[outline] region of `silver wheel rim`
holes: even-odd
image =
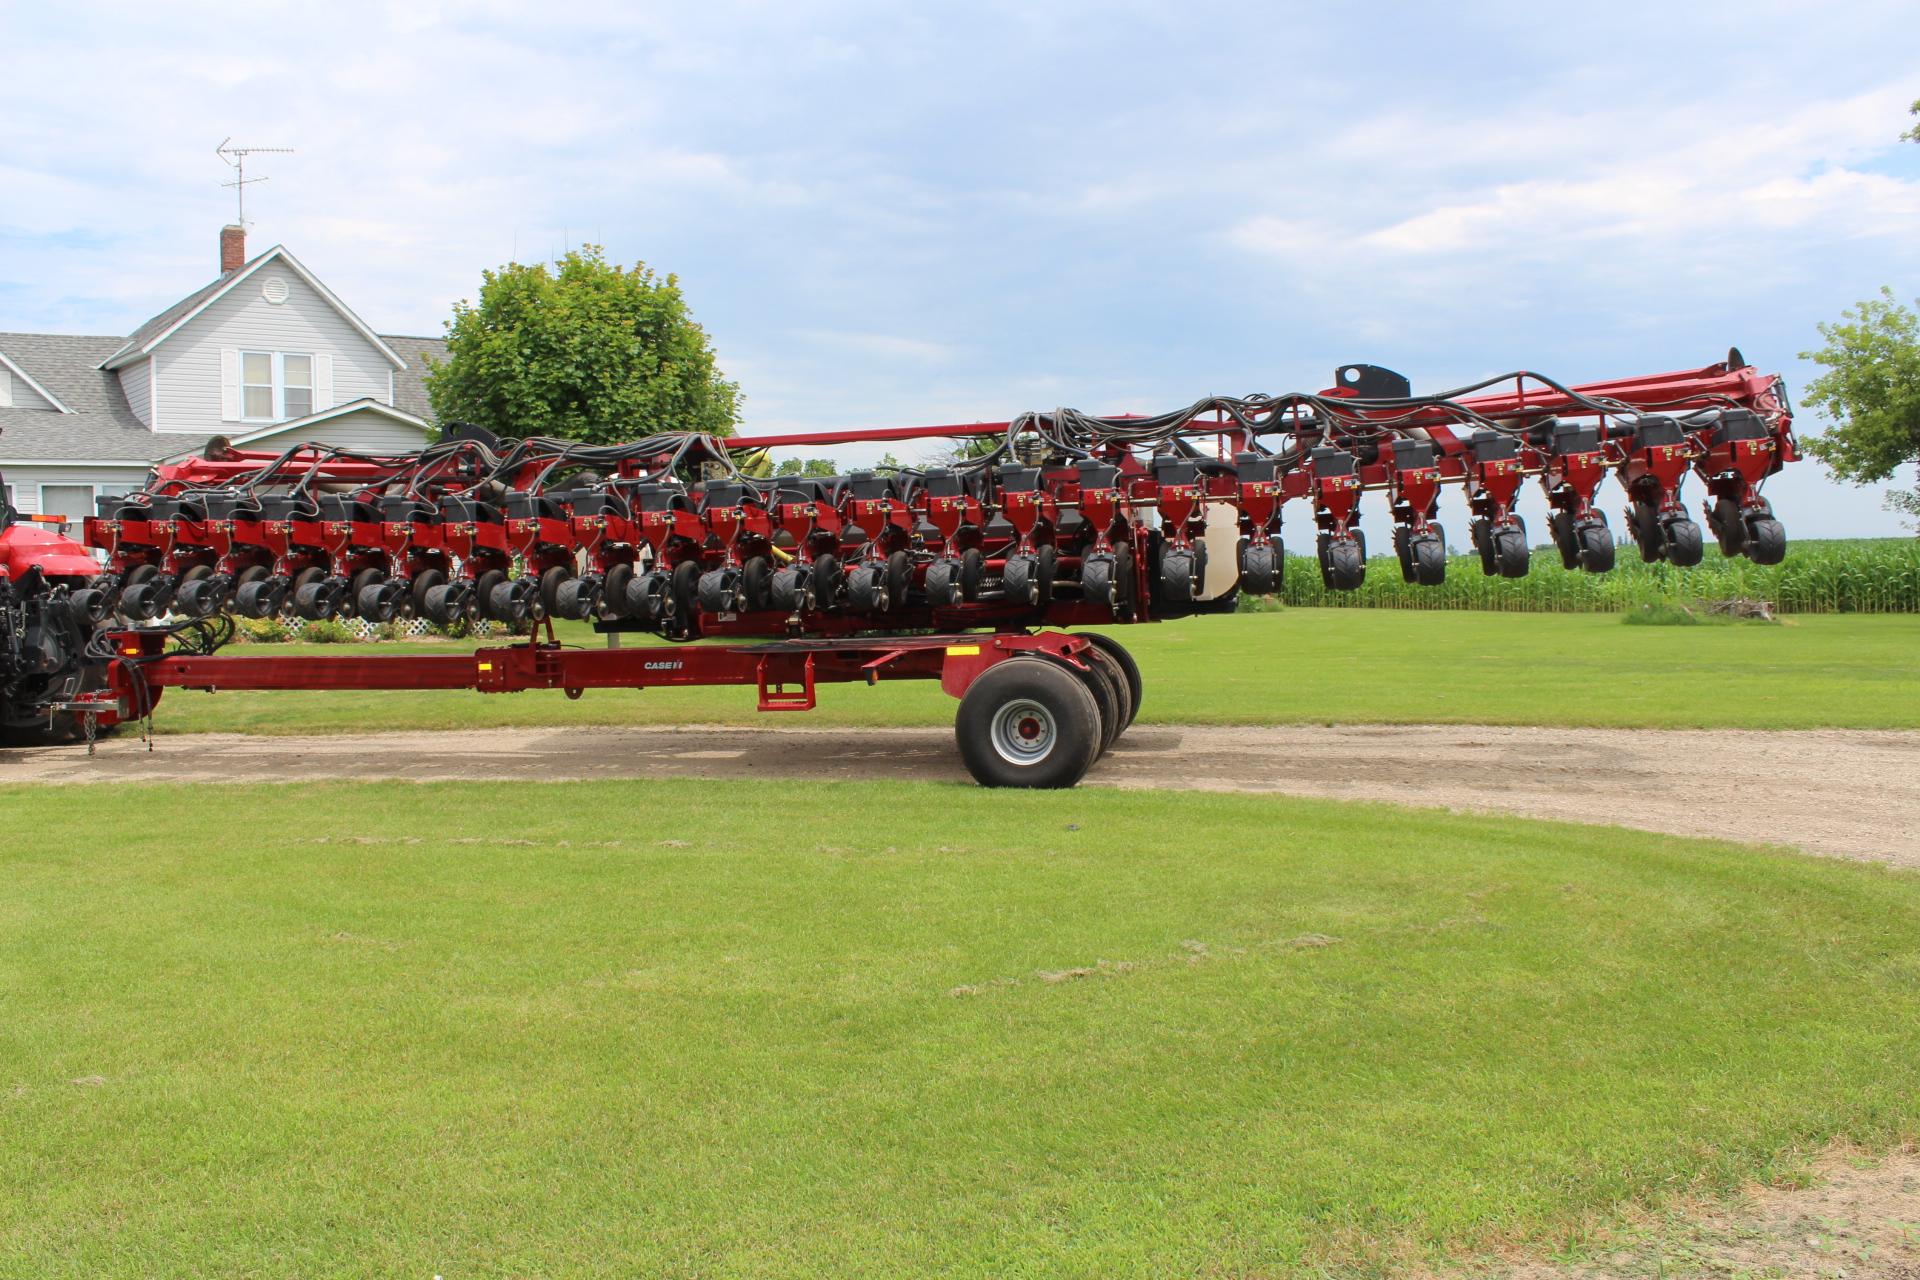
[[[1053,715],[1047,708],[1030,699],[1018,699],[1001,705],[995,712],[989,735],[995,751],[1005,762],[1020,767],[1032,766],[1046,759],[1054,747],[1058,733]]]

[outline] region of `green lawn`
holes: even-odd
[[[1300,609],[1113,629],[1138,657],[1148,682],[1141,720],[1148,723],[1442,722],[1623,727],[1920,727],[1920,615],[1800,616],[1781,626],[1629,627],[1612,615]],[[168,732],[231,731],[274,733],[523,725],[802,722],[759,717],[749,688],[590,692],[578,703],[551,692],[485,696],[461,691],[168,694],[157,725]],[[804,724],[946,725],[954,705],[928,683],[823,688],[820,708]],[[344,647],[261,646],[228,650],[244,654],[338,651]],[[605,643],[582,626],[564,633],[581,644]]]
[[[1278,798],[1085,791],[1022,795],[930,785],[820,785],[755,796],[696,782],[610,784],[0,789],[0,1272],[11,1275],[1277,1276],[1512,1243],[1559,1249],[1622,1203],[1767,1176],[1838,1134],[1874,1146],[1920,1137],[1920,894],[1910,873],[1646,834]],[[1209,624],[1252,651],[1254,627]]]

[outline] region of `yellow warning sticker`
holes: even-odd
[[[981,651],[980,646],[974,645],[966,645],[962,646],[948,646],[945,651],[947,656],[957,657],[966,656],[978,656]]]

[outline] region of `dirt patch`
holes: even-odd
[[[1087,785],[1275,793],[1384,801],[1628,826],[1675,834],[1788,844],[1821,854],[1920,865],[1920,731],[1668,731],[1452,726],[1135,727],[1088,774]],[[298,781],[325,778],[417,780],[538,780],[642,778],[967,780],[947,730],[652,727],[490,730],[281,737],[217,734],[160,738],[151,753],[133,736],[102,743],[94,758],[75,748],[24,749],[0,754],[0,781]]]
[[[1873,1277],[1877,1280],[1920,1280],[1920,1155],[1906,1150],[1880,1160],[1867,1160],[1838,1149],[1817,1162],[1809,1186],[1752,1188],[1729,1203],[1681,1206],[1666,1214],[1628,1222],[1611,1232],[1576,1261],[1554,1262],[1514,1259],[1478,1269],[1449,1273],[1449,1280],[1496,1276],[1517,1280],[1623,1280],[1647,1277],[1763,1277],[1781,1280],[1831,1280]]]

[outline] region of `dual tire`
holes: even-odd
[[[1073,787],[1130,724],[1137,707],[1138,670],[1116,644],[1097,642],[1085,652],[1086,671],[1044,657],[1019,657],[1000,662],[978,677],[962,698],[955,722],[956,743],[967,769],[977,782],[987,787],[1060,788]]]

